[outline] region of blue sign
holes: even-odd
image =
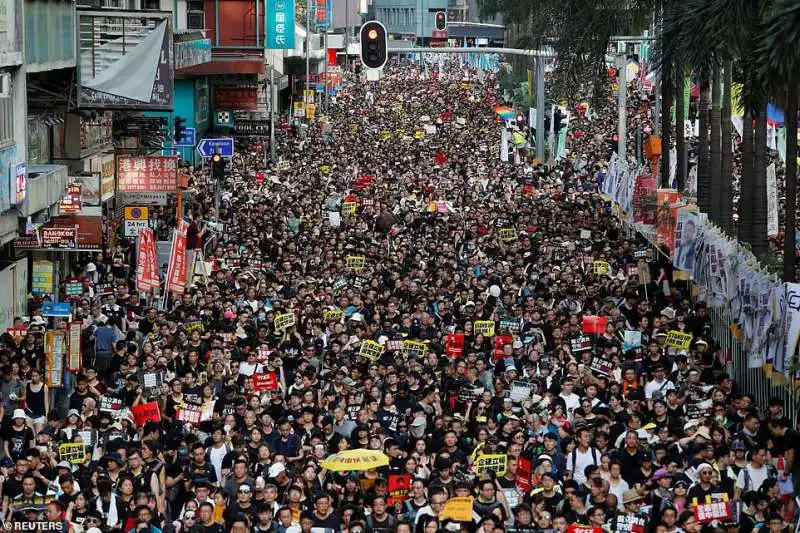
[[[71,306],[70,302],[47,302],[42,304],[42,316],[69,317],[71,314]]]
[[[214,154],[218,154],[224,157],[232,157],[234,153],[234,143],[233,138],[219,138],[215,139],[201,139],[197,145],[197,149],[200,155],[205,158],[211,158]]]
[[[175,70],[182,69],[197,65],[211,62],[211,39],[198,39],[189,41],[174,42]]]
[[[193,147],[196,143],[196,129],[187,127],[188,128],[184,128],[183,135],[180,139],[175,139],[175,146],[188,146]]]
[[[266,16],[265,25],[266,29],[265,48],[270,49],[293,49],[295,44],[295,0],[266,0]]]

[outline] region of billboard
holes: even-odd
[[[163,12],[95,11],[78,10],[77,39],[79,48],[77,94],[79,107],[105,109],[173,110],[173,52],[171,14]]]
[[[120,156],[117,161],[117,192],[122,193],[129,193],[160,192],[175,193],[177,189],[177,159],[172,156],[145,156],[141,157],[125,156]]]

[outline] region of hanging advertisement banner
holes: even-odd
[[[188,223],[182,220],[174,233],[168,268],[167,278],[168,290],[175,296],[181,296],[185,293],[186,285],[186,244],[188,228]]]
[[[266,0],[266,39],[265,48],[270,49],[293,49],[295,45],[295,0]]]
[[[117,190],[121,193],[156,193],[160,192],[173,193],[177,192],[177,158],[170,156],[158,156],[136,157],[124,156],[117,159]]]
[[[102,109],[173,110],[173,83],[174,77],[171,14],[163,12],[85,11],[78,9],[77,14],[78,41],[79,45],[77,70],[78,106]]]

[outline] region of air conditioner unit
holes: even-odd
[[[12,95],[12,83],[11,74],[7,72],[2,72],[4,73],[0,73],[0,98],[10,98]]]

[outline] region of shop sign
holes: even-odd
[[[78,249],[77,237],[78,231],[77,226],[73,227],[56,227],[42,228],[41,233],[41,243],[44,248],[59,249]]]
[[[120,193],[143,192],[160,192],[175,193],[177,189],[177,158],[170,156],[158,156],[136,157],[124,156],[117,159],[117,188]]]
[[[249,110],[254,110],[258,108],[258,92],[257,87],[232,87],[216,86],[214,89],[214,104],[216,109]]]

